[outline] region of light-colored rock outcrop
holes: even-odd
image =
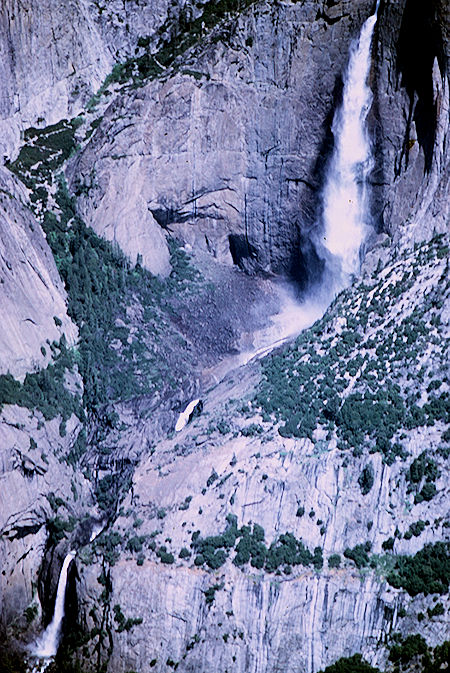
[[[2,317],[2,326],[0,332],[0,373],[23,377],[26,372],[45,366],[49,362],[51,354],[48,344],[65,334],[68,344],[73,346],[77,337],[77,329],[67,315],[66,295],[51,252],[39,225],[26,205],[26,193],[10,172],[0,167],[0,313]]]
[[[27,623],[23,614],[27,607],[36,606],[35,618],[40,612],[41,606],[37,592],[38,578],[48,538],[47,521],[55,517],[58,509],[54,499],[61,499],[65,504],[60,506],[58,514],[66,522],[71,515],[79,519],[89,505],[89,484],[65,459],[80,430],[80,422],[73,416],[67,423],[66,433],[63,438],[59,432],[60,418],[45,422],[39,413],[32,415],[29,410],[15,406],[5,406],[1,412],[0,419],[0,554],[2,561],[2,571],[0,575],[0,594],[2,598],[0,612],[0,629],[11,637],[15,629],[24,629]],[[32,632],[39,626],[36,620],[31,626]]]
[[[2,85],[0,96],[0,156],[8,155],[12,159],[20,143],[20,130],[44,122],[49,125],[65,117],[74,116],[97,90],[116,62],[134,53],[139,36],[153,36],[167,16],[167,0],[122,3],[118,0],[105,3],[82,0],[66,3],[50,0],[37,3],[32,0],[5,0],[0,6],[0,78]]]

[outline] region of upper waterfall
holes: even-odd
[[[372,94],[367,82],[370,66],[370,55],[372,38],[377,19],[378,3],[375,12],[363,25],[359,37],[351,47],[348,67],[345,75],[342,104],[335,114],[332,127],[335,143],[323,193],[323,235],[317,250],[326,263],[327,287],[334,294],[347,285],[353,275],[359,271],[361,249],[370,228],[370,217],[368,209],[366,190],[367,176],[373,165],[371,146],[366,127],[366,120],[372,99]]]

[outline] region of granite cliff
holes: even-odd
[[[381,1],[373,40],[370,79],[373,98],[367,121],[375,158],[368,179],[372,231],[360,277],[337,297],[318,322],[265,357],[249,358],[279,336],[276,326],[319,282],[324,266],[315,246],[321,221],[323,190],[334,142],[331,120],[340,101],[350,47],[376,3],[363,0],[280,2],[227,1],[198,3],[98,2],[7,2],[0,9],[1,96],[0,273],[1,490],[0,495],[0,659],[6,670],[24,671],[23,654],[51,618],[60,568],[70,547],[78,552],[69,569],[61,648],[47,670],[126,671],[317,671],[355,653],[380,670],[432,670],[445,660],[448,581],[448,358],[449,95],[447,1]],[[188,426],[174,434],[178,415],[192,399],[201,399]],[[104,529],[94,541],[88,541],[98,521]]]

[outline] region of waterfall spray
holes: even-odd
[[[372,94],[367,82],[370,66],[370,49],[378,11],[378,2],[375,12],[363,25],[358,40],[351,46],[349,62],[344,82],[343,99],[342,104],[335,114],[332,127],[335,144],[323,194],[323,236],[317,247],[318,254],[325,260],[325,291],[332,296],[350,283],[352,276],[359,271],[361,250],[370,228],[366,189],[367,177],[373,165],[371,147],[366,128],[366,120],[372,99]]]

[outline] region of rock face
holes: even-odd
[[[256,5],[232,25],[225,44],[215,39],[189,53],[180,72],[162,82],[151,82],[132,97],[120,97],[107,112],[101,126],[72,169],[78,185],[84,187],[80,207],[84,216],[100,234],[116,238],[127,250],[126,235],[128,220],[139,221],[137,237],[146,232],[140,248],[150,268],[159,268],[150,258],[158,255],[162,266],[168,261],[161,251],[162,239],[153,219],[175,232],[190,244],[210,251],[217,259],[235,262],[248,271],[265,270],[286,273],[303,280],[313,272],[304,266],[309,232],[320,225],[320,193],[332,143],[331,124],[334,108],[339,98],[350,44],[370,11],[372,3],[359,3],[357,9],[338,2],[331,14],[317,12],[317,2],[300,4]],[[408,236],[423,236],[430,215],[437,230],[444,231],[448,218],[448,88],[446,53],[438,28],[439,20],[436,7],[428,16],[408,18],[417,11],[407,2],[381,8],[375,45],[373,128],[377,159],[373,175],[373,216],[377,228],[404,235],[399,223],[408,222]],[[415,28],[411,21],[420,22],[424,18],[430,25],[426,52],[415,80],[408,53],[415,41]],[[126,197],[126,207],[112,208],[120,181]],[[422,136],[415,145],[416,116],[421,117]],[[435,32],[439,38],[434,57],[432,36]],[[426,137],[428,127],[433,127],[432,137]]]
[[[126,232],[127,223],[138,215],[163,264],[154,218],[190,244],[210,251],[219,260],[238,263],[247,270],[271,270],[302,278],[307,271],[301,267],[300,237],[318,222],[318,194],[323,176],[323,162],[330,144],[329,129],[350,44],[370,10],[371,2],[363,2],[350,12],[346,3],[341,4],[336,22],[317,18],[317,2],[256,5],[232,22],[223,39],[219,31],[184,58],[181,71],[162,82],[153,81],[133,95],[123,95],[108,109],[101,125],[69,171],[75,188],[82,192],[79,202],[83,216],[100,234],[112,238],[112,216],[117,232]],[[127,199],[123,209],[112,208],[120,182]],[[151,243],[143,249],[144,257],[153,253]],[[117,233],[120,242],[127,234]]]
[[[1,630],[11,638],[13,629],[23,630],[28,627],[33,635],[39,627],[36,617],[41,614],[41,606],[48,616],[50,599],[56,588],[57,576],[62,559],[57,560],[54,566],[56,577],[39,599],[37,592],[38,574],[49,539],[47,525],[50,520],[56,521],[58,509],[60,522],[81,518],[86,513],[90,488],[83,476],[61,458],[70,452],[80,430],[80,422],[73,416],[67,424],[65,437],[60,436],[58,418],[46,423],[40,414],[33,415],[26,409],[15,406],[7,406],[2,412],[0,418],[0,439],[2,449],[0,459],[2,487],[0,491],[0,553],[2,560],[2,572],[0,576],[0,590],[2,597],[0,616]],[[23,613],[30,607],[28,617]]]
[[[5,0],[0,9],[0,78],[3,83],[0,101],[1,155],[12,157],[20,141],[20,130],[44,121],[48,124],[54,123],[67,116],[74,116],[96,91],[117,60],[122,60],[135,50],[138,37],[153,35],[166,18],[167,0],[157,2],[137,1],[123,3],[118,0],[104,4],[90,1],[76,0],[68,5],[52,0],[36,3],[29,1]]]
[[[403,237],[408,240],[421,240],[434,231],[446,231],[449,219],[449,176],[450,154],[449,123],[449,56],[448,33],[442,29],[442,16],[448,13],[448,2],[431,2],[426,5],[410,0],[398,3],[388,3],[381,11],[376,44],[374,86],[375,99],[373,108],[377,166],[373,178],[374,207],[382,219],[384,228],[393,233],[396,239]]]
[[[65,292],[52,255],[43,235],[40,226],[26,207],[26,193],[6,169],[0,167],[0,272],[1,276],[0,307],[2,318],[2,329],[0,335],[0,374],[9,372],[15,376],[23,377],[25,373],[46,365],[51,357],[49,344],[65,335],[68,344],[73,345],[77,336],[77,330],[67,315]]]
[[[312,440],[281,437],[271,420],[254,411],[261,366],[255,363],[230,375],[204,398],[203,413],[172,439],[160,441],[153,455],[143,460],[134,475],[132,489],[112,530],[123,550],[111,569],[111,592],[103,607],[110,616],[110,627],[114,645],[108,664],[111,671],[141,670],[149,660],[156,671],[164,671],[169,660],[181,671],[232,670],[256,673],[280,671],[317,671],[344,655],[360,652],[374,665],[385,665],[385,646],[393,632],[421,632],[432,645],[445,639],[445,618],[433,619],[418,627],[418,615],[433,605],[431,597],[411,596],[386,582],[389,564],[396,558],[385,554],[390,537],[396,554],[414,554],[426,544],[445,537],[446,524],[441,517],[448,493],[443,457],[436,452],[429,453],[440,465],[434,498],[422,502],[414,495],[407,472],[426,446],[440,447],[444,424],[404,429],[401,442],[409,457],[388,460],[374,451],[346,453],[341,443],[339,449],[333,434],[315,430]],[[379,279],[368,273],[359,287],[335,304],[320,328],[332,344],[344,328],[347,316],[363,316],[362,303],[386,290],[393,294],[355,351],[364,361],[367,347],[375,359],[374,342],[383,348],[385,327],[392,319],[403,325],[426,296],[442,284],[443,319],[449,318],[448,283],[444,278],[445,260],[434,257],[416,273],[413,286],[395,295],[409,271],[418,268],[415,252],[385,267]],[[228,547],[217,537],[230,529],[230,515],[236,516],[237,527],[259,525],[267,548],[286,532],[303,541],[309,550],[323,549],[323,567],[280,566],[278,572],[268,572],[255,561],[237,560],[242,540],[233,551],[234,542]],[[87,616],[101,588],[98,583],[99,565],[80,568],[84,620],[90,630],[99,624]],[[441,375],[446,360],[438,340],[419,361],[432,377]],[[405,362],[400,366],[393,357],[385,387],[405,380],[410,367]],[[359,545],[369,550],[373,563],[356,567],[346,554]],[[199,560],[199,555],[222,553],[226,556],[217,564]],[[371,473],[367,491],[360,476],[366,469]],[[341,353],[340,371],[347,371],[345,359],[352,356]],[[428,522],[418,537],[415,527],[418,521]],[[124,629],[116,606],[128,621],[129,629]],[[359,385],[349,378],[346,395]],[[333,568],[332,556],[340,555],[340,568]],[[198,543],[203,539],[211,541],[209,552]],[[293,358],[300,351],[301,341],[292,346]]]

